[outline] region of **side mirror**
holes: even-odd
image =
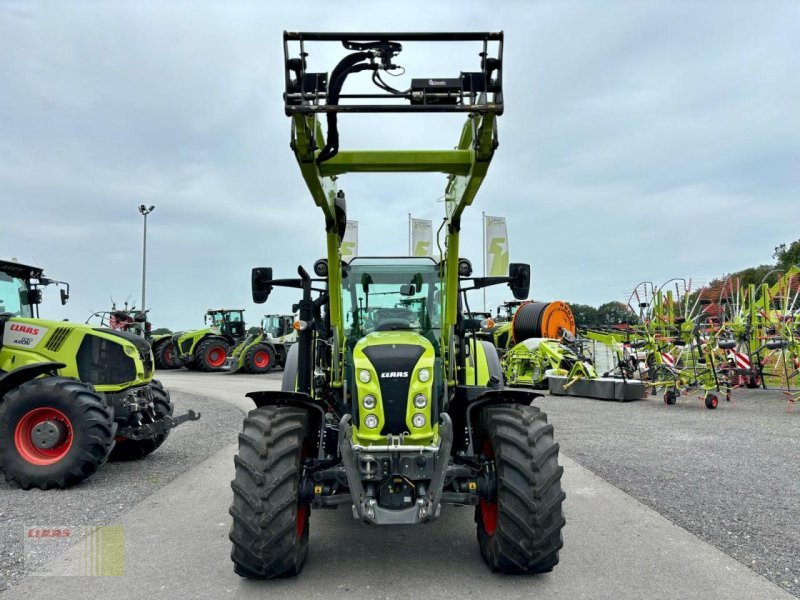
[[[60,288],[60,300],[62,305],[65,305],[69,299],[69,294],[68,290],[62,288],[61,290]]]
[[[531,269],[529,264],[521,263],[511,263],[509,266],[509,277],[513,279],[508,284],[512,291],[513,296],[518,300],[523,300],[528,298],[530,290]]]
[[[374,282],[370,274],[364,273],[362,276],[361,281],[362,289],[365,294],[369,294],[369,286]]]
[[[346,201],[343,190],[340,190],[334,200],[334,213],[336,221],[336,226],[337,234],[340,240],[343,240],[345,235],[347,224],[347,214]]]
[[[404,284],[400,286],[400,295],[409,297],[414,296],[416,292],[416,288],[414,284]]]
[[[251,276],[251,289],[253,302],[260,304],[266,302],[272,290],[271,280],[273,280],[271,267],[260,267],[252,269]]]

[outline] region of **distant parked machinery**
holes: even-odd
[[[246,337],[246,327],[243,315],[244,309],[209,309],[204,319],[209,326],[202,329],[174,333],[168,340],[163,340],[153,346],[158,368],[173,369],[182,366],[193,370],[208,371],[220,371],[225,364],[231,349]]]
[[[268,314],[263,317],[260,327],[246,338],[234,348],[226,362],[226,369],[232,373],[239,372],[254,374],[266,374],[276,367],[283,368],[285,364],[289,348],[297,339],[297,333],[293,326],[295,321],[294,314]]]
[[[64,488],[90,477],[109,457],[125,460],[140,458],[154,451],[165,441],[171,429],[182,423],[201,417],[191,411],[177,418],[172,416],[174,407],[169,394],[153,376],[153,358],[149,343],[140,336],[118,329],[39,319],[38,312],[43,287],[53,284],[61,285],[61,300],[64,304],[70,295],[68,285],[45,278],[41,268],[0,260],[0,466],[7,480],[16,482],[23,488]]]

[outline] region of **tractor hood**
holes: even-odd
[[[0,334],[2,338],[0,349],[0,370],[9,370],[30,364],[45,362],[61,362],[67,366],[59,370],[61,376],[72,377],[94,384],[98,391],[112,392],[149,382],[153,373],[152,353],[148,341],[131,333],[65,321],[55,321],[14,317],[7,320],[0,320]]]
[[[142,356],[147,356],[151,349],[150,343],[144,338],[138,335],[129,332],[107,328],[98,328],[93,329],[109,334],[114,335],[134,344]]]
[[[435,352],[431,341],[416,332],[403,331],[372,332],[357,342],[353,350],[354,378],[359,409],[358,438],[368,442],[378,443],[388,435],[406,435],[406,440],[423,443],[430,442],[434,434],[432,419],[434,402],[433,395],[435,375]],[[424,396],[425,402],[415,406],[414,399],[418,396]],[[363,399],[368,396],[375,398],[374,407],[368,398],[366,406]],[[366,420],[370,414],[377,418],[377,423],[372,419]]]

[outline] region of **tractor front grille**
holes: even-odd
[[[64,327],[56,327],[45,345],[46,350],[53,352],[58,352],[63,345],[69,335],[72,331],[72,328]]]
[[[93,335],[85,335],[77,355],[77,363],[79,375],[82,381],[100,385],[118,385],[133,382],[137,378],[135,361],[126,355],[122,345],[113,341]]]
[[[423,346],[412,344],[383,344],[366,347],[364,353],[376,371],[380,382],[381,398],[385,421],[380,435],[392,434],[397,435],[405,433],[408,429],[406,418],[410,377],[424,350]]]

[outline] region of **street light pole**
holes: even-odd
[[[143,216],[144,220],[143,237],[143,251],[142,274],[142,283],[141,310],[145,317],[145,323],[147,322],[146,309],[146,261],[147,239],[147,216],[154,210],[155,206],[152,205],[147,207],[143,204],[139,206],[139,211]],[[143,330],[146,336],[146,327]]]

